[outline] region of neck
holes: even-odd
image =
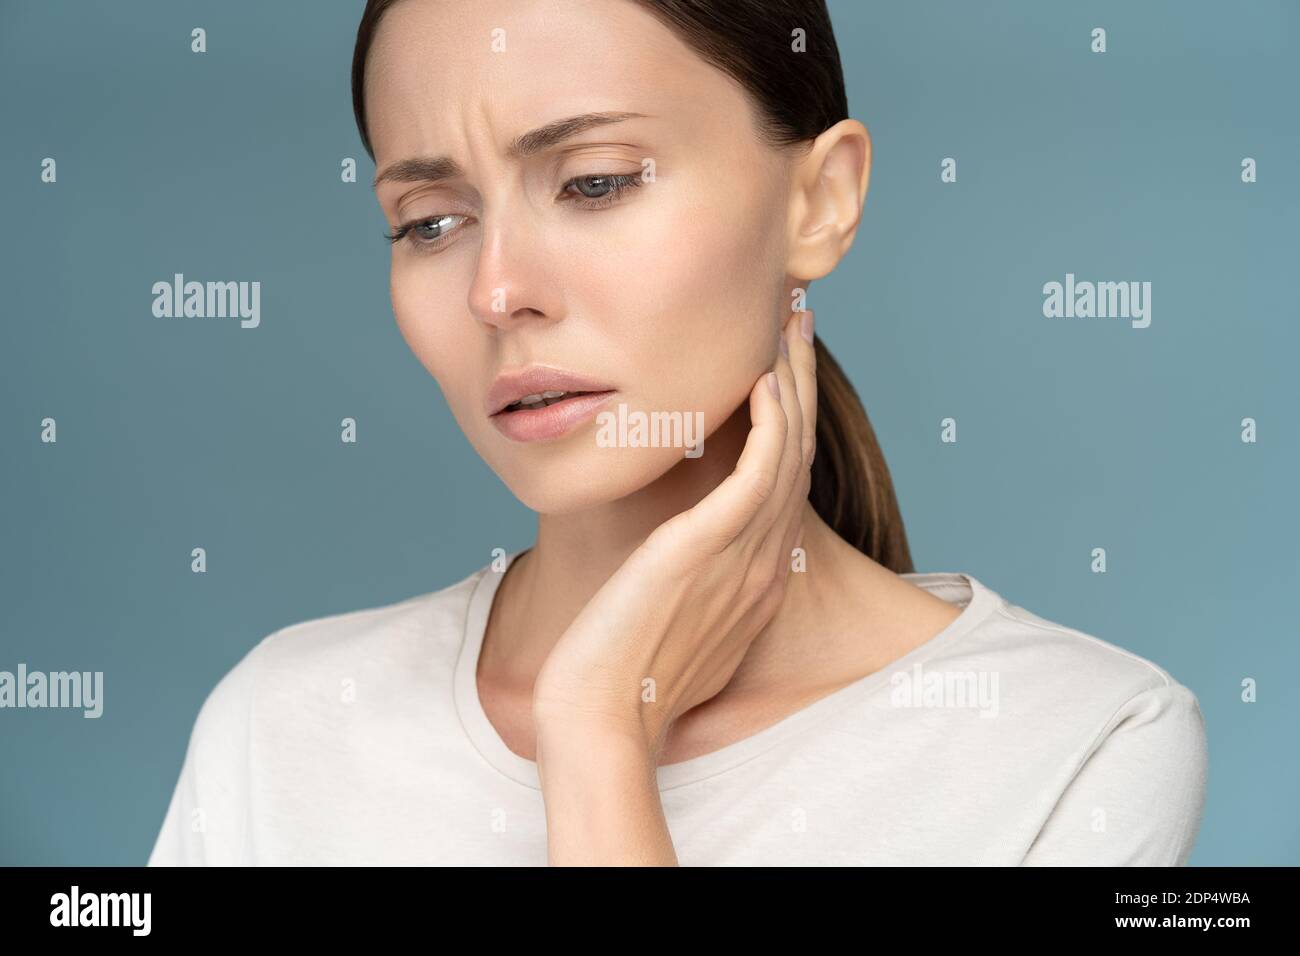
[[[744,405],[709,438],[709,454],[695,460],[684,460],[655,482],[631,496],[580,513],[539,516],[536,545],[516,560],[497,592],[480,663],[498,682],[529,689],[548,654],[584,605],[658,525],[700,501],[733,471],[750,428],[748,409]],[[831,605],[837,592],[842,596],[849,562],[875,564],[834,533],[806,501],[803,546],[811,573],[790,573],[784,600],[773,619],[755,639],[727,690],[759,686],[788,666],[798,666],[794,659],[815,635],[820,609]]]

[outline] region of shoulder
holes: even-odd
[[[1159,664],[1093,634],[1048,619],[1009,602],[974,579],[972,599],[981,609],[969,632],[946,644],[932,665],[938,669],[977,668],[995,675],[998,732],[1014,742],[1023,762],[1036,765],[1037,778],[1056,800],[1025,863],[1033,864],[1093,862],[1115,864],[1181,865],[1189,855],[1200,824],[1209,772],[1205,722],[1196,694]]]
[[[398,655],[418,642],[421,653],[445,644],[458,644],[466,606],[473,587],[486,569],[480,569],[457,582],[439,590],[413,596],[394,602],[295,622],[266,635],[254,650],[260,671],[281,670],[288,668],[324,666],[339,658],[351,660],[360,655]]]
[[[1184,725],[1201,722],[1199,703],[1194,693],[1161,665],[1100,636],[1046,618],[1009,601],[971,575],[925,575],[934,578],[969,582],[972,618],[967,631],[945,645],[934,665],[945,666],[976,663],[1000,676],[1003,699],[1011,713],[1051,721],[1055,718],[1077,726],[1081,717],[1091,721],[1099,736],[1139,707],[1158,705],[1159,712],[1174,719],[1169,723]]]
[[[150,865],[240,863],[247,859],[253,775],[288,770],[289,778],[274,778],[274,786],[301,787],[304,755],[318,754],[320,743],[347,731],[357,708],[338,705],[361,700],[373,704],[368,712],[382,714],[394,703],[429,700],[445,685],[460,642],[468,599],[485,568],[446,588],[382,605],[300,621],[266,635],[243,654],[206,695],[193,725],[177,783],[149,861]]]
[[[412,664],[450,667],[460,646],[468,598],[487,568],[482,568],[449,586],[393,602],[299,621],[266,634],[223,675],[205,699],[195,724],[194,737],[201,743],[215,736],[226,736],[234,726],[249,721],[251,710],[267,716],[278,703],[290,707],[309,702],[314,693],[336,701],[341,687],[369,680],[372,687],[380,681],[426,672],[428,667],[407,667]]]

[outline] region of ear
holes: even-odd
[[[795,279],[809,281],[823,277],[834,269],[851,245],[859,223],[868,186],[871,161],[871,141],[866,127],[857,120],[844,119],[820,134],[803,157],[795,163],[790,179],[788,252],[786,266],[787,274]]]

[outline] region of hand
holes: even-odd
[[[781,333],[789,354],[779,352],[772,372],[762,375],[748,396],[752,427],[733,473],[699,503],[659,526],[587,603],[548,655],[534,685],[533,714],[539,740],[559,740],[585,728],[597,731],[604,739],[627,738],[646,748],[652,770],[672,720],[715,695],[727,685],[753,641],[773,617],[783,600],[794,547],[801,541],[816,435],[816,364],[810,313],[794,313]],[[653,679],[654,699],[643,701],[643,681]],[[809,339],[800,334],[806,314]],[[772,376],[779,385],[779,397],[770,386]]]

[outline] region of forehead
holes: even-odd
[[[720,114],[733,122],[749,122],[745,95],[733,80],[709,64],[634,0],[402,0],[384,14],[367,57],[365,85],[367,124],[377,163],[421,153],[456,154],[469,138],[487,136],[493,148],[503,150],[512,137],[553,119],[598,110],[629,110],[667,118],[686,135],[718,130]]]

